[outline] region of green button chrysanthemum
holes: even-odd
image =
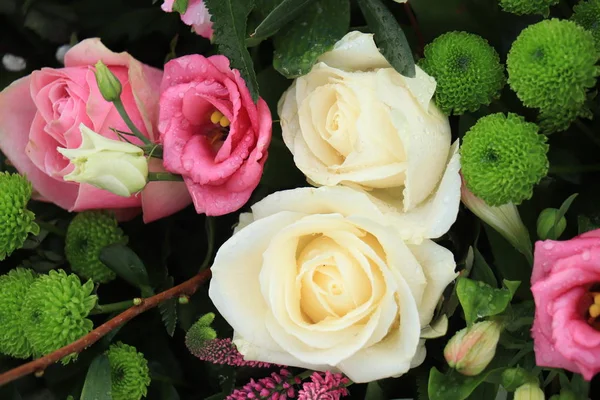
[[[57,270],[41,276],[31,285],[24,298],[22,309],[23,326],[25,335],[31,346],[34,356],[41,356],[54,351],[80,338],[92,330],[93,322],[86,318],[95,305],[98,297],[91,294],[95,284],[90,280],[82,285],[79,278],[73,274],[68,275],[62,270]],[[64,363],[76,358],[76,354],[62,359]]]
[[[21,268],[17,268],[0,277],[0,353],[18,358],[29,358],[32,354],[29,343],[24,336],[23,323],[21,316],[21,310],[25,294],[36,278],[36,274],[29,269]]]
[[[534,186],[547,174],[549,165],[547,153],[549,147],[546,143],[547,138],[543,135],[538,134],[538,125],[527,122],[522,117],[511,113],[507,116],[499,113],[483,117],[466,133],[460,150],[461,154],[462,173],[467,187],[474,194],[491,206],[498,206],[508,203],[519,204],[524,200],[531,198]]]
[[[31,197],[32,191],[32,187],[29,181],[24,177],[18,174],[0,172],[0,260],[4,260],[8,256],[15,250],[22,247],[29,233],[39,234],[39,226],[34,222],[35,214],[27,209],[27,204]]]
[[[585,107],[587,90],[595,85],[597,77],[600,73],[600,68],[595,65],[599,57],[592,34],[572,21],[552,19],[532,25],[523,30],[512,46],[507,58],[508,82],[526,107],[539,108],[542,114],[540,120],[545,131],[549,133],[566,129],[575,118],[589,114]]]
[[[436,105],[445,113],[459,115],[467,111],[476,111],[482,105],[489,105],[494,98],[498,97],[505,82],[504,69],[500,62],[498,53],[489,45],[487,41],[478,35],[458,31],[446,33],[438,37],[424,48],[424,58],[420,60],[419,64],[425,71],[436,79],[437,85],[435,96]]]
[[[120,342],[112,345],[106,353],[111,367],[112,395],[113,400],[139,400],[147,395],[147,388],[151,381],[147,361],[142,353],[137,352],[135,347]]]
[[[534,14],[538,14],[548,16],[550,10],[550,6],[557,4],[560,0],[500,0],[500,5],[504,11],[519,15]]]
[[[600,51],[600,0],[589,0],[585,1],[580,1],[573,9],[574,13],[571,18],[575,22],[587,30],[591,32],[594,38],[597,50]]]
[[[112,280],[116,278],[116,274],[100,261],[100,253],[103,248],[109,245],[117,243],[126,244],[128,240],[119,227],[114,215],[110,213],[102,211],[87,211],[78,214],[71,222],[68,228],[66,239],[65,251],[66,257],[73,271],[83,278],[92,280],[99,283],[104,283]]]

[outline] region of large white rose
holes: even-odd
[[[306,175],[310,182],[318,186],[344,185],[366,191],[390,206],[390,211],[401,219],[408,235],[417,242],[423,238],[435,238],[445,234],[456,219],[460,201],[460,188],[458,143],[451,147],[451,132],[448,120],[438,109],[432,100],[436,85],[436,81],[417,66],[415,78],[407,78],[396,72],[378,50],[370,33],[350,32],[334,46],[333,50],[322,55],[310,73],[295,80],[279,101],[279,113],[284,141],[293,154],[296,165]]]
[[[430,324],[436,307],[444,289],[455,277],[455,263],[451,252],[426,238],[419,244],[407,244],[401,239],[398,230],[386,223],[386,216],[366,194],[346,187],[297,188],[276,193],[255,204],[251,214],[245,214],[237,231],[218,251],[213,266],[209,295],[219,311],[234,329],[234,342],[246,359],[320,370],[334,369],[344,373],[355,382],[365,382],[400,375],[422,362],[425,356],[424,338],[432,337]]]

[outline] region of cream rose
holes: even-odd
[[[358,32],[350,32],[334,46],[333,50],[321,56],[311,72],[297,79],[279,101],[279,111],[284,141],[293,154],[296,165],[306,175],[310,182],[318,186],[346,185],[362,190],[390,205],[389,211],[401,219],[408,235],[417,240],[438,237],[446,233],[456,218],[460,201],[460,188],[458,143],[451,147],[451,132],[448,120],[438,109],[432,100],[436,85],[436,81],[417,66],[415,78],[406,78],[394,70],[378,50],[371,35]]]
[[[405,244],[396,228],[386,225],[386,216],[366,194],[346,187],[322,187],[317,188],[302,188],[276,193],[255,204],[251,214],[244,215],[236,232],[218,251],[213,266],[209,295],[221,314],[234,329],[234,342],[246,359],[321,370],[339,370],[356,382],[365,382],[400,375],[422,362],[425,356],[424,337],[432,337],[430,324],[444,288],[456,277],[452,252],[427,239],[418,244]]]

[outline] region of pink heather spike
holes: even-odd
[[[225,339],[214,339],[206,342],[203,347],[193,354],[201,360],[217,364],[224,364],[232,366],[243,367],[269,368],[275,366],[272,364],[263,362],[251,361],[245,361],[243,357],[229,338]]]
[[[262,378],[257,381],[252,380],[240,389],[236,389],[233,393],[226,398],[226,400],[238,400],[254,398],[259,398],[275,400],[285,400],[288,398],[295,398],[296,392],[287,380],[290,375],[289,371],[285,369],[281,369],[278,373],[273,373],[268,377]]]
[[[338,400],[342,397],[347,396],[349,393],[345,385],[350,381],[341,374],[333,374],[329,371],[325,372],[326,373],[314,372],[311,376],[311,382],[304,383],[302,388],[298,393],[298,400]]]

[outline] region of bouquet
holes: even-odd
[[[546,399],[595,399],[600,368],[600,263],[599,152],[600,0],[62,0],[32,1],[0,0],[0,301],[0,399],[120,400],[163,399],[381,400]]]

